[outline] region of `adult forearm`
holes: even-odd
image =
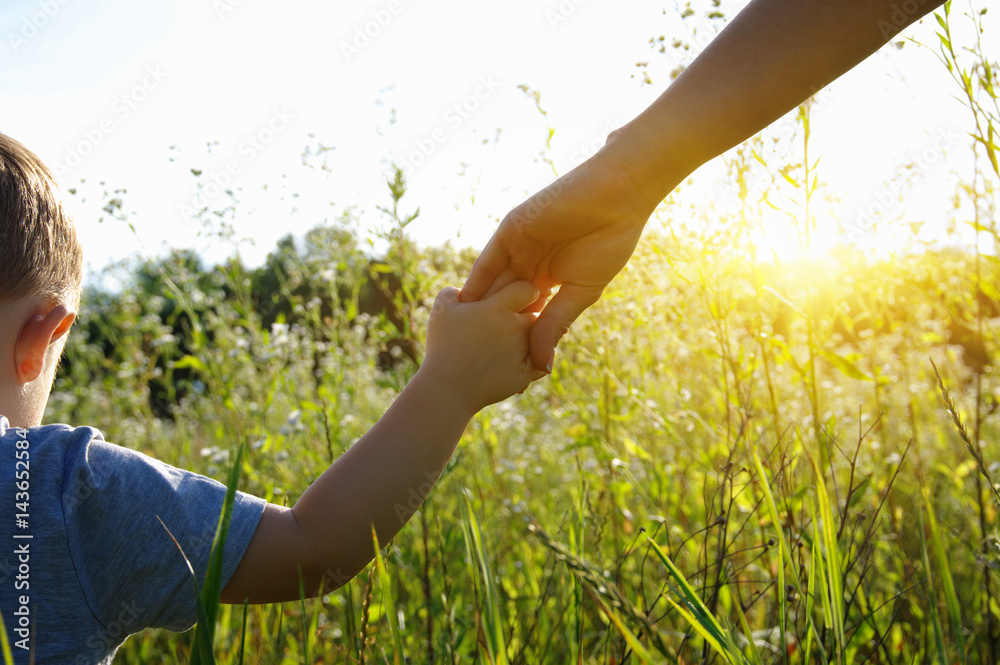
[[[373,525],[383,545],[397,533],[422,503],[453,453],[472,415],[442,393],[443,388],[433,375],[420,370],[375,426],[312,484],[291,510],[308,544],[310,562],[303,574],[314,586],[325,575],[324,588],[346,583],[374,557],[371,532]]]
[[[877,50],[903,28],[943,3],[939,0],[752,0],[653,104],[614,135],[600,157],[618,164],[632,177],[640,193],[640,207],[649,210],[701,164],[754,135]]]

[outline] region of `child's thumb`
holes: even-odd
[[[539,290],[535,285],[530,282],[524,281],[517,281],[509,284],[499,291],[493,297],[498,299],[505,307],[515,312],[520,312],[534,303],[539,297]]]
[[[437,295],[433,306],[432,313],[439,313],[448,307],[459,303],[460,292],[458,288],[450,286],[442,289]]]

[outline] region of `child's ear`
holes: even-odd
[[[75,313],[62,304],[57,304],[47,313],[35,313],[23,325],[14,349],[15,366],[18,382],[23,385],[35,380],[42,372],[48,347],[57,341],[67,333],[75,319]]]

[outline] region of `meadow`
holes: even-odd
[[[314,600],[270,606],[206,606],[210,619],[184,635],[149,630],[127,640],[115,662],[320,663],[996,663],[1000,659],[999,384],[996,361],[1000,330],[1000,239],[994,217],[997,186],[995,73],[981,53],[972,65],[950,48],[948,22],[942,18],[942,56],[969,95],[971,145],[984,165],[956,194],[955,223],[974,229],[976,246],[946,247],[913,239],[908,250],[876,256],[845,245],[793,259],[768,254],[752,241],[766,208],[780,208],[795,220],[804,247],[819,226],[842,224],[826,215],[815,164],[808,155],[809,105],[803,105],[781,156],[761,136],[730,154],[734,210],[692,216],[669,200],[657,211],[633,259],[563,341],[551,376],[477,416],[431,496],[373,564],[353,581]],[[403,174],[389,173],[385,227],[373,245],[350,214],[276,247],[264,266],[204,265],[188,251],[112,268],[120,289],[89,288],[50,401],[46,421],[93,424],[111,441],[226,482],[236,461],[239,489],[286,505],[374,423],[419,364],[428,306],[441,286],[461,284],[476,254],[470,250],[418,247],[407,235],[417,204],[407,201]]]

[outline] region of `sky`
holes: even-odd
[[[387,223],[377,207],[389,204],[385,180],[392,162],[402,166],[410,187],[401,208],[422,211],[410,230],[421,243],[482,247],[509,208],[598,150],[610,130],[633,118],[669,85],[669,72],[679,63],[672,50],[660,55],[649,44],[651,37],[681,38],[697,49],[712,35],[707,29],[693,36],[673,4],[648,0],[510,0],[502,5],[454,0],[359,0],[349,3],[314,0],[178,0],[168,3],[139,3],[122,0],[5,0],[0,12],[0,130],[22,141],[52,167],[69,196],[91,270],[128,257],[156,255],[172,247],[193,247],[211,261],[223,260],[236,246],[247,263],[260,263],[280,236],[303,231],[352,209],[366,231]],[[841,201],[841,218],[861,218],[885,199],[890,177],[904,164],[915,163],[923,177],[896,213],[943,221],[950,194],[947,175],[966,159],[967,111],[952,99],[954,85],[930,51],[909,44],[901,49],[887,47],[821,93],[813,112],[814,155],[822,155],[821,176]],[[205,205],[220,210],[229,204],[228,188],[240,201],[228,241],[220,224],[201,221],[192,213]],[[102,192],[120,190],[130,225],[101,212]],[[709,198],[722,163],[704,166],[693,178]],[[906,33],[931,42],[932,20]],[[555,128],[547,163],[541,156],[550,127]],[[527,92],[538,92],[543,115]]]

